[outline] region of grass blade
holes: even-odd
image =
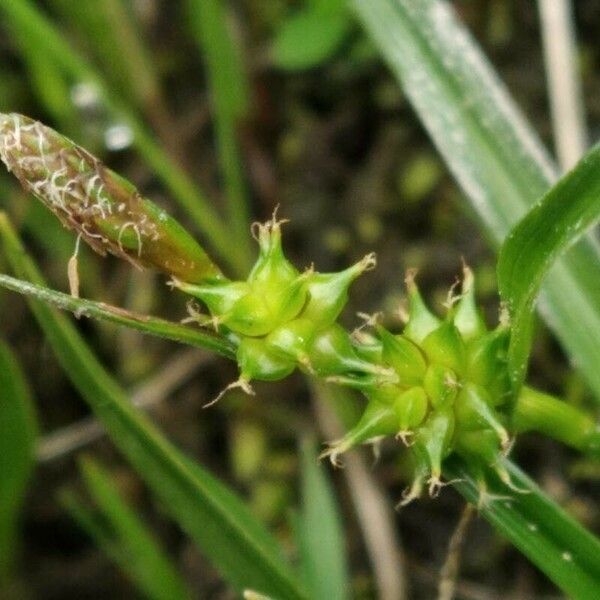
[[[556,173],[537,137],[524,119],[478,47],[464,27],[455,17],[449,3],[438,0],[373,0],[367,3],[355,0],[353,6],[408,96],[440,152],[469,199],[492,240],[499,245],[511,228],[535,200],[542,196],[556,178]],[[555,265],[552,276],[543,287],[541,308],[544,315],[600,401],[600,344],[600,286],[600,266],[598,246],[589,239],[584,239],[562,260]]]
[[[133,407],[115,380],[104,369],[71,322],[38,300],[30,300],[30,306],[64,370],[106,429],[113,441],[161,501],[165,509],[193,539],[231,585],[239,590],[250,588],[281,598],[298,599],[303,595],[276,541],[253,516],[242,501],[201,467],[189,460],[166,440],[147,418]],[[25,251],[7,219],[0,215],[0,231],[7,259],[15,272],[41,286],[45,284],[39,272]]]
[[[542,282],[554,262],[582,235],[600,218],[600,145],[593,149],[535,205],[510,233],[502,247],[497,268],[500,294],[508,306],[511,318],[511,340],[509,350],[509,366],[516,385],[520,386],[524,378],[533,335],[533,307]]]
[[[97,544],[121,569],[136,585],[145,597],[157,600],[179,600],[188,599],[192,597],[180,575],[153,535],[115,488],[108,472],[88,457],[80,462],[81,470],[88,492],[99,509],[100,514],[96,514],[82,503],[75,494],[68,491],[62,495],[61,499],[72,515]]]
[[[299,516],[297,530],[302,573],[310,594],[310,598],[329,600],[344,600],[349,598],[350,587],[342,524],[334,492],[318,459],[313,445],[308,442],[303,445],[302,464],[302,492],[303,502],[302,511]]]
[[[179,161],[181,148],[176,137],[176,129],[173,124],[163,96],[158,75],[152,58],[130,7],[126,7],[123,0],[104,0],[92,10],[84,3],[74,3],[67,0],[51,0],[51,5],[58,14],[59,21],[69,24],[81,47],[88,49],[102,66],[104,75],[110,82],[112,89],[118,89],[123,98],[142,109],[171,155]]]
[[[110,91],[110,87],[88,62],[72,49],[54,26],[30,0],[8,0],[0,4],[0,8],[8,18],[17,35],[27,37],[36,45],[38,52],[52,58],[54,62],[73,78],[91,83],[95,85],[105,105],[116,118],[125,122],[132,130],[136,147],[153,171],[162,181],[178,203],[182,206],[198,228],[209,240],[223,259],[236,268],[241,268],[236,245],[218,214],[189,178],[164,151],[137,116]]]
[[[20,54],[27,72],[31,88],[41,104],[48,112],[60,127],[65,134],[70,136],[74,135],[80,124],[78,115],[70,96],[70,89],[67,79],[57,66],[45,55],[38,52],[37,45],[28,38],[20,37],[15,40],[18,45]]]
[[[596,598],[600,583],[600,541],[580,525],[544,494],[542,490],[511,462],[507,460],[505,464],[515,485],[525,492],[518,493],[496,480],[489,492],[503,497],[499,499],[492,497],[481,505],[480,512],[503,536],[507,538],[535,564],[558,586],[572,598],[586,600]],[[479,503],[480,493],[477,478],[470,473],[466,465],[455,457],[446,464],[447,476],[461,480],[454,485],[469,502]]]
[[[137,330],[147,334],[153,335],[178,342],[214,351],[228,358],[233,358],[235,354],[233,345],[223,337],[202,330],[148,315],[143,315],[101,302],[93,301],[79,298],[35,284],[20,280],[0,273],[0,286],[18,293],[44,301],[61,309],[70,311],[79,316],[94,318],[111,322]]]
[[[249,87],[239,53],[239,46],[235,42],[227,24],[226,4],[221,0],[188,0],[188,11],[190,26],[205,61],[211,92],[218,151],[225,184],[225,194],[228,201],[231,225],[248,264],[252,255],[249,232],[250,223],[247,197],[237,135],[237,128],[242,118],[247,115],[249,104]]]
[[[0,562],[0,592],[11,574],[17,548],[17,531],[19,515],[27,484],[35,463],[35,441],[37,434],[36,418],[26,380],[14,356],[6,344],[0,339]]]

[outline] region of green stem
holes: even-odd
[[[559,399],[526,386],[524,386],[515,404],[512,416],[512,430],[516,433],[528,431],[536,431],[583,452],[588,453],[600,458],[600,428],[596,421],[578,409]]]

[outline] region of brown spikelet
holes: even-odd
[[[108,252],[125,259],[137,266],[151,266],[185,281],[194,282],[220,277],[220,271],[211,261],[204,251],[182,227],[164,211],[140,195],[133,185],[103,165],[101,161],[69,139],[37,121],[22,115],[0,113],[0,157],[7,167],[20,181],[25,190],[32,193],[52,211],[65,226],[78,232],[91,247],[102,255]]]

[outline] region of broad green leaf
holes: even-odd
[[[540,488],[511,462],[507,460],[503,463],[510,474],[513,484],[523,491],[518,492],[495,480],[488,490],[488,495],[482,502],[477,478],[460,459],[454,457],[445,464],[445,471],[448,477],[458,479],[454,486],[468,501],[480,505],[479,511],[497,530],[520,550],[570,597],[579,600],[590,600],[597,597],[600,586],[600,541],[585,529],[543,493]]]
[[[187,586],[172,563],[148,528],[117,491],[109,473],[93,460],[88,458],[81,461],[81,471],[89,493],[99,510],[99,515],[88,508],[73,494],[67,492],[62,499],[72,515],[101,548],[133,581],[145,597],[157,600],[180,600],[192,598]]]
[[[317,66],[329,58],[337,51],[352,27],[352,21],[347,10],[344,7],[341,11],[324,14],[317,10],[307,10],[291,17],[283,23],[278,31],[273,44],[273,59],[276,65],[288,70],[299,70],[311,68]]]
[[[8,275],[0,274],[0,286],[30,297],[36,298],[64,310],[68,310],[80,316],[104,320],[128,327],[142,332],[178,342],[207,349],[218,353],[228,358],[233,358],[235,353],[233,345],[226,339],[215,334],[205,332],[198,328],[190,327],[156,317],[140,314],[100,302],[79,298],[35,284],[17,279]]]
[[[165,509],[189,535],[221,572],[224,578],[239,591],[250,588],[284,599],[304,598],[303,594],[282,554],[277,542],[252,515],[244,503],[200,466],[193,463],[167,441],[147,417],[132,406],[118,384],[103,367],[71,322],[39,300],[30,300],[31,308],[64,370],[105,428],[113,441],[164,505]],[[17,275],[32,281],[39,286],[45,286],[41,275],[27,254],[5,216],[0,215],[0,232],[7,260]]]
[[[354,9],[396,76],[443,157],[479,216],[491,240],[499,245],[512,227],[527,211],[531,204],[544,194],[556,177],[556,172],[538,138],[527,123],[468,31],[456,18],[449,3],[438,0],[353,0]],[[556,264],[543,289],[541,307],[544,318],[557,335],[600,401],[600,285],[600,264],[597,244],[585,238]]]
[[[534,304],[543,280],[554,262],[586,232],[600,217],[600,146],[596,146],[534,206],[509,234],[501,249],[498,265],[498,281],[500,293],[508,308],[511,320],[511,338],[508,357],[512,377],[516,386],[520,386],[525,376],[532,341]]]
[[[12,353],[6,344],[0,339],[0,591],[10,576],[17,551],[18,523],[26,488],[35,463],[35,443],[37,432],[37,426],[35,414],[25,377]]]
[[[297,521],[297,533],[303,578],[309,590],[311,598],[327,600],[343,600],[349,598],[350,585],[341,517],[334,492],[323,468],[319,463],[314,447],[309,441],[303,445],[302,460],[302,509]]]
[[[44,54],[74,80],[88,83],[95,86],[102,100],[115,119],[127,124],[133,133],[135,146],[153,171],[163,182],[174,198],[194,221],[199,230],[204,233],[224,260],[239,270],[244,269],[236,242],[213,207],[198,189],[194,182],[179,168],[156,141],[143,123],[131,109],[118,98],[101,76],[76,50],[71,47],[53,24],[31,0],[7,0],[0,3],[0,8],[16,35],[28,38],[30,44],[34,44],[39,52]]]
[[[236,40],[228,24],[227,3],[222,0],[187,0],[189,23],[196,42],[202,52],[202,57],[206,66],[212,100],[217,145],[221,167],[224,177],[225,196],[229,206],[230,219],[239,247],[243,248],[246,259],[250,258],[252,254],[249,244],[249,202],[245,187],[239,143],[237,135],[240,122],[248,113],[249,105],[249,84],[246,77],[240,54],[240,40]]]

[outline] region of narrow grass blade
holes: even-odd
[[[116,490],[108,472],[93,460],[86,458],[80,462],[81,471],[88,491],[98,509],[98,513],[90,509],[73,494],[68,491],[62,494],[61,499],[71,514],[100,547],[136,585],[144,597],[156,600],[180,600],[193,598],[187,586],[158,542],[144,523]]]
[[[344,600],[349,598],[350,587],[345,545],[340,513],[332,486],[318,460],[313,444],[307,442],[303,445],[302,460],[302,509],[297,521],[297,532],[302,574],[312,598],[326,600]]]
[[[499,245],[512,227],[535,200],[542,196],[556,178],[556,172],[539,140],[525,120],[465,27],[456,19],[448,2],[437,0],[372,0],[368,3],[354,0],[353,7],[401,84],[436,145],[485,226],[491,240]],[[597,342],[600,337],[600,264],[597,244],[585,238],[562,260],[558,262],[543,289],[540,306],[543,316],[559,338],[600,401],[600,346]]]
[[[85,3],[74,3],[69,0],[51,0],[50,4],[58,14],[61,21],[69,24],[79,43],[99,60],[103,68],[104,76],[111,82],[111,88],[118,90],[128,102],[140,107],[174,158],[180,158],[180,149],[173,124],[163,96],[156,67],[130,8],[125,6],[124,0],[104,0],[96,5],[94,11]]]
[[[61,309],[73,312],[78,316],[94,318],[111,322],[137,330],[143,333],[153,335],[174,341],[214,351],[228,358],[233,358],[235,353],[234,346],[225,338],[202,330],[148,315],[143,315],[104,303],[79,298],[38,285],[17,279],[0,273],[0,286],[18,293],[44,301]]]
[[[29,82],[40,103],[48,112],[66,135],[73,136],[80,123],[77,112],[71,100],[68,82],[62,71],[45,55],[39,52],[34,41],[29,38],[19,37],[16,41],[27,72],[29,77]]]
[[[30,306],[65,372],[107,430],[112,440],[162,502],[165,509],[193,539],[231,585],[239,590],[250,588],[284,599],[295,599],[304,597],[277,542],[255,518],[242,501],[201,467],[188,459],[166,440],[148,419],[133,407],[118,384],[106,371],[70,321],[39,300],[30,300]],[[0,215],[0,233],[7,259],[16,274],[44,287],[44,281],[6,218]]]
[[[18,522],[26,488],[35,463],[35,451],[34,447],[37,434],[37,423],[30,395],[25,378],[14,356],[6,344],[0,339],[0,592],[10,576],[17,552]]]
[[[249,244],[249,210],[237,135],[237,129],[241,119],[247,115],[249,104],[249,89],[239,51],[239,44],[234,39],[227,23],[226,4],[221,0],[188,0],[189,23],[204,60],[208,77],[216,128],[217,146],[224,179],[226,196],[229,207],[231,225],[249,266],[252,254]]]
[[[488,491],[491,495],[481,503],[480,512],[501,534],[507,538],[535,564],[561,589],[570,597],[579,600],[589,600],[596,597],[600,586],[600,541],[579,524],[550,499],[517,467],[508,460],[504,462],[513,482],[523,492],[517,492],[496,480]],[[457,478],[456,488],[468,501],[477,504],[481,501],[478,481],[465,464],[455,457],[449,460],[445,468],[448,477]]]
[[[502,246],[497,269],[500,294],[507,305],[511,319],[511,339],[508,357],[512,376],[516,387],[520,386],[525,376],[532,341],[534,304],[543,280],[554,262],[586,232],[600,217],[600,146],[596,146],[532,208],[511,232]]]
[[[163,182],[174,198],[194,221],[199,230],[204,233],[224,260],[231,266],[241,270],[236,244],[215,210],[190,179],[163,150],[137,116],[114,94],[98,72],[68,44],[54,26],[30,0],[8,0],[0,4],[0,10],[4,12],[17,35],[24,36],[37,46],[38,52],[44,54],[73,78],[94,84],[106,106],[116,118],[125,122],[132,130],[136,147],[153,171]]]

